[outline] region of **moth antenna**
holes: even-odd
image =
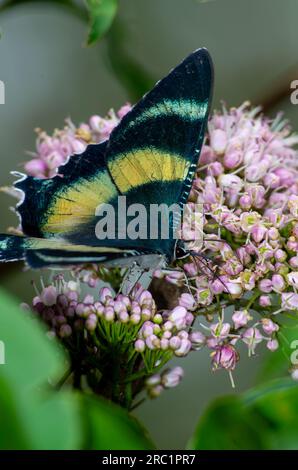
[[[216,279],[223,285],[227,293],[231,294],[229,290],[226,285],[218,275],[212,270],[207,262],[204,264],[202,260],[206,261],[206,258],[205,256],[200,253],[192,252],[190,252],[190,256],[194,259],[195,264],[197,265],[197,259],[200,258],[200,260],[205,267],[211,272],[213,276],[213,280]],[[214,264],[215,268],[216,267],[219,265]],[[207,258],[209,260],[211,260],[211,258]]]

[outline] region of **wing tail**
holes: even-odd
[[[25,260],[30,267],[35,269],[46,267],[58,267],[73,266],[78,264],[97,263],[111,263],[115,260],[120,264],[126,265],[126,259],[135,257],[140,253],[133,250],[110,247],[104,247],[70,244],[59,240],[17,236],[0,234],[0,262],[7,262]]]

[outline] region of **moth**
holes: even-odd
[[[177,205],[182,209],[188,198],[202,146],[210,108],[213,84],[213,67],[211,57],[204,47],[190,54],[135,105],[112,132],[109,139],[102,143],[89,145],[83,153],[69,157],[67,163],[59,167],[56,176],[50,179],[40,179],[19,174],[20,178],[13,186],[23,194],[16,210],[20,217],[23,236],[0,234],[0,262],[24,260],[30,268],[59,268],[87,263],[96,263],[111,266],[127,267],[137,272],[131,284],[142,275],[147,275],[147,285],[155,268],[168,265],[187,250],[182,240],[176,240],[174,236],[132,239],[119,236],[113,239],[100,239],[95,232],[98,222],[98,207],[108,203],[117,212],[119,196],[125,196],[127,205],[140,204],[148,208],[153,204]],[[173,235],[176,222],[175,214],[171,214],[168,222]]]

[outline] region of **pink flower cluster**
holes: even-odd
[[[129,297],[122,294],[115,295],[109,287],[102,287],[96,295],[87,294],[81,294],[84,284],[79,281],[66,281],[62,275],[57,275],[49,286],[42,285],[40,293],[35,285],[37,295],[33,298],[32,309],[49,327],[49,337],[57,337],[61,339],[69,350],[76,353],[77,345],[83,342],[85,352],[81,350],[80,354],[90,361],[90,357],[105,354],[106,344],[113,345],[123,344],[122,353],[128,359],[140,357],[139,366],[147,378],[145,385],[150,397],[157,396],[157,390],[173,387],[179,383],[183,375],[179,367],[171,371],[167,370],[160,375],[159,388],[153,387],[154,378],[151,378],[152,371],[157,370],[171,358],[173,354],[180,357],[186,355],[197,346],[195,333],[188,333],[194,317],[183,307],[179,306],[162,314],[156,312],[156,305],[150,292],[136,286]]]
[[[220,367],[231,371],[240,357],[234,345],[240,340],[248,346],[249,354],[253,354],[257,345],[265,340],[268,350],[275,351],[279,345],[278,340],[279,322],[284,311],[298,311],[298,153],[294,146],[298,143],[298,136],[291,135],[289,127],[281,119],[281,115],[272,121],[260,114],[258,109],[252,109],[246,103],[240,107],[214,114],[209,121],[207,136],[189,199],[193,204],[202,204],[204,208],[203,224],[204,246],[196,246],[196,241],[189,241],[190,249],[199,251],[204,257],[195,257],[180,266],[188,278],[189,297],[187,302],[195,316],[203,315],[211,324],[205,345],[211,349],[212,362],[215,369]],[[230,321],[222,322],[222,309],[231,306],[234,312]],[[181,283],[183,275],[168,276],[167,281]]]
[[[82,300],[80,295],[83,285],[78,281],[65,281],[63,275],[57,275],[49,286],[42,286],[41,292],[37,292],[37,296],[33,298],[32,306],[34,311],[48,324],[51,335],[57,336],[61,338],[70,338],[78,331],[85,330],[90,333],[96,332],[98,327],[101,335],[110,340],[116,340],[120,339],[111,335],[111,327],[116,326],[117,334],[122,335],[123,329],[119,328],[119,325],[127,325],[128,330],[136,325],[138,330],[145,322],[151,320],[156,323],[157,316],[155,303],[150,292],[140,289],[135,288],[130,297],[119,294],[115,296],[110,288],[106,287],[102,287],[96,296],[91,294],[83,295]]]
[[[182,306],[178,306],[170,311],[165,311],[161,314],[157,314],[153,320],[154,321],[146,321],[142,326],[138,333],[138,338],[135,343],[135,349],[142,353],[146,348],[153,350],[173,351],[174,354],[179,357],[186,356],[192,348],[192,333],[189,333],[189,329],[194,320],[194,316]]]
[[[57,168],[64,163],[70,155],[82,153],[88,144],[95,143],[99,143],[107,139],[115,126],[119,123],[120,119],[132,108],[128,103],[121,107],[116,114],[112,109],[105,118],[95,115],[89,119],[89,123],[83,123],[76,127],[69,118],[63,130],[56,129],[51,137],[44,131],[37,129],[36,152],[29,153],[33,157],[30,161],[26,162],[24,167],[27,174],[40,178],[47,178],[55,176]]]
[[[203,206],[203,215],[193,214],[192,220],[199,224],[203,223],[204,241],[203,246],[190,238],[194,227],[185,225],[182,230],[189,248],[198,254],[176,262],[177,272],[156,272],[157,276],[185,288],[176,307],[169,311],[157,312],[154,300],[148,291],[135,291],[132,296],[115,296],[109,288],[104,288],[96,299],[89,295],[79,300],[79,285],[81,280],[93,288],[97,286],[98,279],[108,280],[108,270],[94,265],[75,271],[77,282],[66,283],[60,279],[55,285],[46,287],[33,301],[33,307],[49,326],[53,334],[61,337],[67,346],[80,331],[91,350],[97,351],[105,341],[127,341],[131,347],[129,355],[142,358],[138,366],[152,370],[163,365],[174,356],[185,356],[191,351],[205,347],[209,349],[213,369],[233,370],[239,360],[238,343],[247,345],[249,355],[253,355],[257,346],[263,342],[271,352],[279,347],[279,332],[282,327],[282,312],[298,313],[298,153],[295,147],[298,137],[292,134],[287,124],[278,115],[273,121],[260,114],[258,108],[252,109],[247,102],[240,107],[213,113],[209,121],[207,135],[189,198],[190,207]],[[87,124],[82,124],[77,128],[68,120],[65,128],[54,132],[52,137],[38,130],[37,153],[24,167],[28,173],[41,178],[54,176],[58,166],[66,161],[70,154],[82,152],[88,143],[104,141],[119,121],[130,109],[130,105],[126,105],[116,114],[111,110],[106,118],[92,116]],[[163,390],[179,383],[183,375],[179,367],[146,378],[145,385],[150,396],[157,396]],[[196,318],[201,320],[200,325],[193,329]]]

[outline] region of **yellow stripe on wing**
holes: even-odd
[[[88,180],[84,179],[75,183],[73,186],[67,187],[62,191],[58,192],[56,196],[48,209],[46,220],[42,228],[43,233],[62,234],[69,231],[73,231],[76,226],[86,223],[94,217],[97,206],[101,204],[107,203],[118,194],[117,190],[108,172],[105,171],[96,175]]]
[[[152,148],[145,148],[117,155],[108,165],[113,178],[120,191],[124,193],[133,188],[152,182],[169,182],[178,180],[183,181],[186,177],[191,163],[179,155],[178,155]]]

